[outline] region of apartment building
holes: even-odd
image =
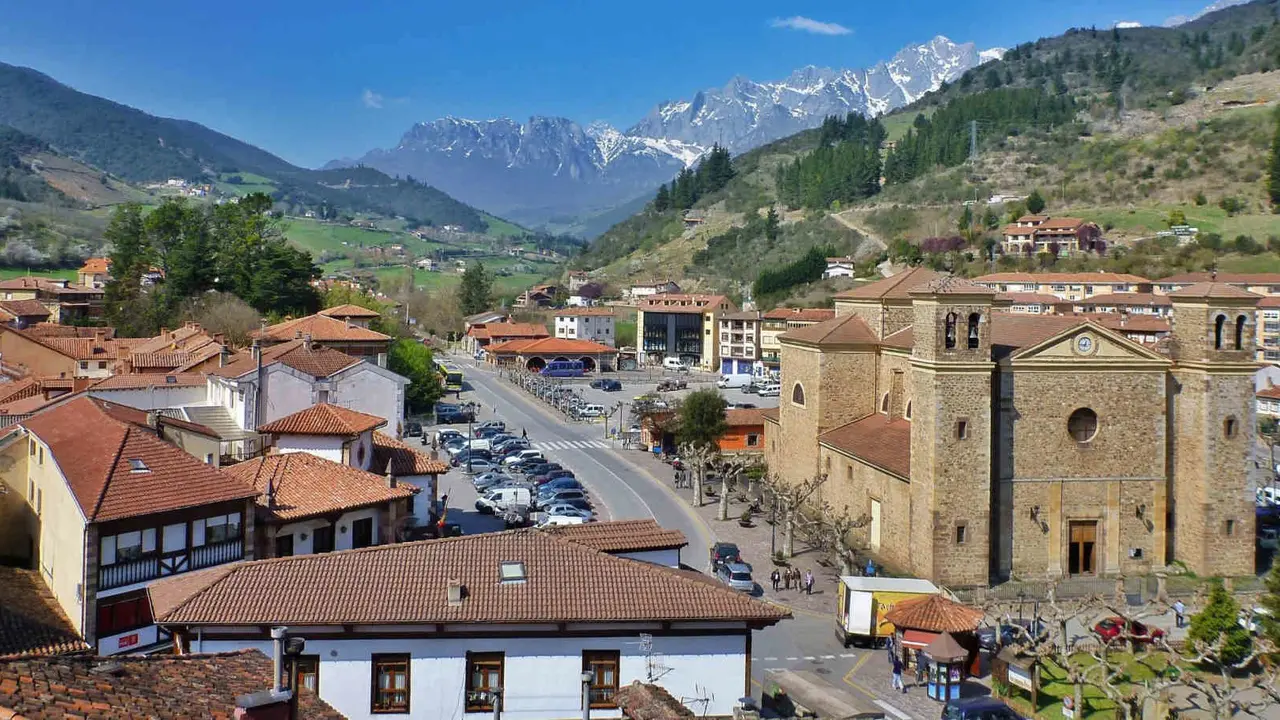
[[[738,307],[722,295],[674,294],[654,294],[641,300],[638,308],[637,323],[640,344],[639,359],[642,365],[657,365],[668,357],[681,359],[688,365],[711,371],[719,370],[719,317],[725,313],[736,312]]]
[[[760,340],[761,318],[760,313],[755,311],[728,312],[719,317],[720,373],[724,375],[753,374],[757,365],[760,361]]]
[[[827,308],[777,308],[762,314],[760,325],[760,358],[766,371],[777,372],[780,367],[780,354],[781,346],[778,340],[778,336],[790,330],[805,327],[835,318],[835,310]]]
[[[555,337],[563,339],[588,340],[612,347],[616,346],[616,319],[612,309],[600,307],[571,307],[555,311],[554,323]]]
[[[1109,293],[1152,293],[1152,281],[1135,275],[1103,272],[1065,273],[1045,273],[1003,272],[976,277],[973,281],[979,285],[1001,293],[1035,293],[1052,295],[1063,300],[1078,301]]]

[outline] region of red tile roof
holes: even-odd
[[[198,423],[157,413],[153,416],[150,412],[113,402],[94,398],[100,408],[115,420],[133,425],[144,430],[154,427],[153,423],[174,427],[198,433],[211,438],[219,438],[218,434],[213,429]]]
[[[1041,293],[1027,292],[1009,292],[1007,293],[999,293],[994,297],[997,302],[1003,301],[1013,304],[1032,304],[1055,305],[1062,302],[1067,302],[1053,295]]]
[[[612,308],[606,307],[576,307],[556,310],[554,314],[558,317],[574,317],[578,316],[605,317],[613,317],[615,314]]]
[[[1018,218],[1017,222],[1024,223],[1030,223],[1043,222],[1049,220],[1050,216],[1046,215],[1028,214]]]
[[[487,352],[495,354],[546,355],[582,355],[613,354],[618,352],[616,348],[591,341],[577,339],[555,338],[514,340],[489,346]]]
[[[110,327],[98,327],[92,326],[86,327],[72,326],[49,322],[42,322],[29,326],[25,331],[28,335],[41,338],[45,337],[94,338],[100,333],[107,339],[114,340],[118,343],[129,342],[136,342],[136,339],[116,339],[115,334],[115,329]]]
[[[532,339],[550,337],[551,334],[544,325],[532,323],[503,322],[486,324],[483,328],[486,337],[497,339],[504,339],[527,338]]]
[[[1090,298],[1073,302],[1084,305],[1105,305],[1151,307],[1170,307],[1172,303],[1168,296],[1151,293],[1115,292],[1094,296]]]
[[[1280,285],[1280,273],[1228,273],[1192,272],[1172,275],[1158,280],[1158,284],[1190,284],[1213,281],[1238,285]]]
[[[261,349],[261,362],[264,367],[277,363],[281,363],[298,371],[317,378],[328,377],[354,365],[359,364],[362,360],[333,349],[313,344],[309,348],[303,340],[294,340]],[[228,378],[238,378],[255,371],[257,366],[250,352],[243,352],[238,354],[224,366],[208,370],[206,374]]]
[[[646,312],[661,313],[695,313],[700,314],[704,312],[718,310],[721,304],[728,303],[729,309],[737,309],[722,295],[685,294],[669,293],[660,293],[644,297],[639,304],[639,310]]]
[[[434,623],[513,624],[565,622],[606,623],[669,621],[745,621],[756,627],[769,626],[791,615],[787,609],[755,600],[695,573],[610,555],[550,533],[528,529],[380,546],[356,550],[237,563],[160,580],[148,587],[156,619],[166,625],[262,625],[419,624]],[[503,563],[523,563],[524,582],[501,582]],[[447,589],[456,580],[464,589],[461,605],[448,604]]]
[[[1256,393],[1256,398],[1273,399],[1280,400],[1280,386],[1271,386],[1258,391]]]
[[[896,628],[921,630],[937,633],[973,632],[985,618],[982,610],[970,607],[949,599],[939,594],[931,594],[920,597],[900,601],[885,614],[885,620],[894,624]]]
[[[1033,346],[1069,328],[1086,323],[1088,319],[1080,316],[1040,315],[1001,313],[993,313],[991,317],[991,339],[993,359],[1000,359],[1021,348]]]
[[[764,313],[762,318],[766,320],[784,320],[796,322],[810,322],[814,323],[826,321],[835,317],[835,310],[830,308],[777,308]]]
[[[36,317],[47,318],[51,314],[45,306],[37,300],[33,299],[26,299],[24,300],[6,300],[0,301],[0,308],[17,317]]]
[[[911,288],[907,293],[912,296],[937,295],[953,295],[993,297],[997,294],[991,289],[964,278],[948,274],[944,274]]]
[[[42,392],[41,384],[38,379],[31,377],[26,377],[15,381],[0,384],[0,403],[4,403],[35,396]]]
[[[620,553],[681,548],[688,545],[688,540],[681,531],[662,528],[654,519],[639,519],[589,523],[577,525],[547,527],[543,531],[599,551],[609,553]]]
[[[112,416],[113,403],[81,396],[43,412],[23,422],[23,426],[48,447],[51,457],[66,479],[85,517],[91,522],[100,522],[252,497],[257,493],[235,479],[156,437],[154,431],[148,431]],[[132,470],[132,459],[142,460],[147,469],[141,472]]]
[[[834,296],[837,301],[842,299],[857,300],[861,299],[880,300],[909,300],[909,291],[938,277],[939,273],[924,267],[913,267],[887,278],[839,293]]]
[[[792,329],[778,336],[779,341],[821,346],[875,344],[879,341],[875,334],[860,316],[853,314],[841,315],[831,320],[803,327]]]
[[[447,462],[437,459],[433,459],[425,452],[415,449],[403,442],[381,432],[373,432],[373,458],[370,466],[378,471],[385,471],[390,461],[392,474],[398,477],[420,475],[440,475],[448,472],[450,467]]]
[[[37,571],[22,569],[0,565],[0,660],[23,655],[55,655],[86,652],[89,648],[72,624]]]
[[[46,720],[80,718],[111,720],[206,718],[228,720],[235,716],[237,697],[269,689],[272,685],[273,661],[255,649],[235,652],[216,654],[89,657],[25,658],[0,662],[0,717],[16,720]],[[297,719],[302,720],[341,720],[344,716],[305,688],[298,695]]]
[[[105,273],[109,272],[111,261],[110,257],[91,257],[86,260],[84,264],[79,270],[80,273]]]
[[[1002,272],[977,277],[972,280],[978,283],[1018,283],[1059,284],[1150,284],[1150,280],[1136,275],[1105,272],[1053,273]]]
[[[891,421],[887,415],[876,413],[820,434],[819,442],[904,478],[910,478],[911,451],[911,422],[901,418]]]
[[[1195,283],[1172,292],[1167,295],[1172,299],[1181,299],[1250,300],[1256,301],[1261,299],[1261,296],[1231,284],[1221,281]]]
[[[99,341],[92,338],[43,337],[36,340],[71,358],[78,360],[114,360],[117,355],[114,341],[108,340]]]
[[[295,452],[261,457],[232,465],[224,469],[227,474],[254,488],[260,494],[257,499],[260,512],[278,521],[290,521],[386,503],[413,496],[417,489],[407,484],[389,488],[385,477],[361,470],[305,452]],[[268,505],[268,490],[274,490],[274,501]]]
[[[759,408],[735,409],[726,410],[725,414],[726,422],[730,427],[747,426],[759,426],[763,425],[764,419],[764,410]]]
[[[278,341],[287,341],[297,339],[302,336],[310,335],[314,342],[389,342],[392,338],[384,334],[325,315],[317,314],[278,323],[253,333],[253,337]]]
[[[1086,222],[1082,218],[1063,217],[1053,217],[1045,220],[1038,225],[1036,229],[1061,230],[1076,230]]]
[[[277,434],[354,436],[387,424],[387,419],[327,403],[320,403],[257,427],[257,432],[262,433]]]
[[[1036,234],[1036,227],[1021,227],[1011,224],[1005,226],[1001,231],[1002,235],[1015,237],[1032,236]]]
[[[340,319],[349,317],[354,318],[375,318],[380,317],[380,313],[354,304],[344,304],[319,311],[321,315]]]
[[[181,388],[202,387],[206,386],[206,377],[200,373],[137,373],[115,375],[103,379],[92,386],[92,390],[127,390],[161,388]]]

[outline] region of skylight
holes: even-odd
[[[131,468],[131,472],[139,473],[150,472],[149,468],[143,460],[138,458],[130,458],[129,463]]]
[[[500,582],[505,583],[521,583],[527,580],[524,563],[517,561],[503,562],[500,565]]]

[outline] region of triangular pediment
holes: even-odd
[[[1035,361],[1039,362],[1060,361],[1067,363],[1090,362],[1116,363],[1155,362],[1168,365],[1169,359],[1142,345],[1089,321],[1071,327],[1035,345],[1023,349],[1012,355],[1011,359],[1016,362]]]

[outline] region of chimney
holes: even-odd
[[[302,332],[300,329],[296,330],[295,331],[295,339],[300,339],[304,336]]]
[[[275,507],[275,495],[274,478],[269,476],[267,485],[264,494],[268,510],[269,510]]]
[[[158,414],[155,410],[151,410],[146,413],[146,424],[149,428],[158,429]]]
[[[453,607],[457,607],[462,605],[465,594],[465,589],[460,580],[453,579],[449,581],[447,592],[447,605]]]
[[[231,355],[231,351],[226,345],[222,345],[219,355],[219,367],[225,367]]]
[[[261,345],[259,339],[254,339],[251,344],[251,356],[256,363],[261,363]]]
[[[104,342],[106,338],[106,331],[102,329],[95,329],[93,332],[93,337],[95,344],[100,344]]]
[[[291,720],[296,716],[293,699],[293,693],[288,690],[282,690],[278,692],[271,690],[265,690],[236,697],[236,707],[233,717],[237,720]]]
[[[392,462],[389,458],[385,470],[385,476],[387,487],[394,490],[398,485],[397,477],[394,476],[392,468]]]
[[[312,348],[312,336],[309,332],[302,335],[304,349],[305,348],[309,350]]]

